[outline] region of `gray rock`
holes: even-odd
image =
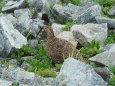
[[[40,13],[37,13],[37,18],[42,19],[43,12],[42,14],[42,12],[38,12]]]
[[[64,62],[59,74],[56,78],[52,85],[53,86],[107,86],[107,83],[101,78],[102,77],[98,75],[91,66],[79,61],[72,58],[68,58],[68,59],[64,61],[66,62]]]
[[[10,81],[8,81],[0,79],[0,86],[12,86],[12,82]]]
[[[21,57],[25,60],[32,59],[34,59],[34,56],[27,56],[25,57]]]
[[[8,1],[8,3],[6,3],[4,7],[3,6],[2,11],[10,11],[15,9],[23,5],[24,1],[25,0],[19,0],[15,1]]]
[[[97,5],[93,0],[80,0],[80,6],[84,7],[85,6],[87,8],[92,6]]]
[[[100,75],[106,82],[110,79],[111,73],[107,67],[102,67],[104,68],[98,67],[95,68],[96,73]]]
[[[114,6],[109,10],[108,15],[112,17],[115,17],[115,6]]]
[[[30,72],[22,71],[20,71],[18,72],[16,78],[17,76],[16,81],[17,82],[19,82],[21,84],[26,84],[30,85],[39,86],[40,85],[41,86],[42,85],[43,86],[43,80],[35,75],[34,73]]]
[[[101,50],[106,51],[115,51],[115,44],[110,44],[106,45],[102,47],[101,46]]]
[[[24,70],[18,67],[17,68],[12,66],[6,66],[6,68],[0,70],[2,71],[1,74],[2,72],[1,77],[1,79],[8,80],[9,81],[16,82],[17,74],[19,71],[24,71]]]
[[[9,21],[11,20],[8,20],[5,16],[1,16],[0,19],[1,20],[0,23],[0,38],[1,42],[0,40],[1,49],[0,47],[1,52],[0,50],[0,55],[5,56],[6,56],[15,49],[19,49],[20,48],[24,45],[27,44],[27,39],[15,29],[14,30],[13,24]]]
[[[15,28],[18,23],[17,17],[16,19],[13,15],[10,14],[5,15],[5,17],[12,23]]]
[[[27,8],[23,9],[19,9],[14,11],[14,15],[16,18],[20,18],[23,14],[24,15],[28,16],[29,19],[32,18],[32,14],[30,10]]]
[[[44,21],[37,18],[38,19],[33,19],[31,24],[29,32],[30,36],[34,36],[32,37],[36,38],[40,31],[43,27],[44,25]]]
[[[24,61],[21,65],[21,68],[25,69],[26,71],[27,69],[27,68],[31,66],[30,64]]]
[[[67,25],[57,24],[58,23],[53,23],[52,26],[54,33],[55,36],[60,35],[58,34],[62,32],[62,28],[63,28]]]
[[[101,13],[101,7],[99,5],[95,5],[87,8],[85,6],[83,7],[78,6],[71,4],[66,5],[68,6],[62,6],[57,4],[55,5],[54,6],[52,11],[54,19],[58,22],[59,22],[63,23],[68,21],[73,22],[74,21],[75,22],[86,23],[90,22],[95,21],[95,17],[97,16],[101,16],[102,11]],[[77,10],[72,10],[75,9]]]
[[[41,28],[44,26],[44,21],[37,18],[38,19],[31,19],[32,17],[32,15],[29,9],[27,7],[26,9],[22,9],[16,10],[14,12],[16,18],[18,18],[18,23],[16,29],[20,31],[22,34],[27,36],[28,37],[30,35],[34,36],[35,37],[36,37]]]
[[[62,32],[58,35],[55,37],[60,38],[66,40],[72,44],[73,44],[74,48],[75,46],[75,49],[78,43],[74,38],[73,34],[71,33],[73,32],[68,31],[64,31]]]
[[[14,13],[15,16],[18,20],[18,25],[16,27],[17,30],[24,35],[28,34],[26,33],[29,32],[30,27],[32,22],[32,21],[31,17],[32,19],[32,15],[29,9],[27,8],[28,9],[23,9],[15,10]]]
[[[53,79],[51,78],[43,78],[43,80],[45,84],[43,85],[39,85],[40,86],[51,86]],[[30,86],[32,85],[24,84],[19,84],[19,86]],[[38,85],[34,85],[34,86],[38,86]]]
[[[43,10],[47,13],[49,8],[60,1],[61,0],[42,0],[43,4]]]
[[[96,17],[96,21],[101,24],[102,23],[107,23],[109,28],[115,28],[115,19],[108,18],[104,17]]]
[[[1,12],[0,17],[3,16],[5,16],[7,19],[8,20],[12,23],[15,28],[18,23],[17,18],[16,18],[11,14],[2,14]]]
[[[42,10],[43,4],[42,0],[28,0],[29,6],[29,7],[33,7],[37,9],[38,10]]]
[[[72,31],[75,38],[75,39],[79,40],[78,41],[81,45],[85,46],[87,42],[91,42],[92,40],[96,40],[100,42],[101,43],[103,43],[107,37],[107,24],[97,24],[89,23],[87,24],[77,25],[73,25],[70,30]]]
[[[16,65],[18,65],[18,61],[16,59],[12,59],[8,61],[11,62],[9,63]]]
[[[98,62],[99,63],[103,64],[107,66],[115,66],[115,44],[113,45],[109,46],[111,45],[107,46],[106,47],[105,49],[107,50],[104,52],[96,55],[96,56],[89,58],[89,60]]]
[[[36,48],[38,45],[38,40],[34,39],[32,40],[28,40],[28,44],[29,44],[31,48]]]
[[[52,84],[54,79],[52,78],[43,78],[43,79],[45,86],[51,86],[51,84]]]
[[[9,2],[7,1],[13,1],[11,0],[1,0],[5,3]]]
[[[44,84],[44,80],[38,76],[34,73],[25,71],[25,70],[18,67],[9,66],[1,65],[0,63],[0,74],[1,74],[0,78],[4,80],[15,82],[19,83],[20,84],[22,84],[28,86],[46,86]],[[18,85],[20,86],[22,85]]]

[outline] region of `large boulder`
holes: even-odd
[[[63,23],[68,21],[73,22],[74,21],[75,22],[86,23],[94,21],[96,20],[94,20],[96,16],[101,16],[102,13],[101,8],[99,5],[95,5],[88,7],[82,6],[78,6],[71,4],[66,5],[68,6],[64,6],[56,4],[55,4],[52,10],[53,16],[56,21],[59,22]]]
[[[27,8],[23,9],[19,9],[14,11],[14,15],[16,18],[20,18],[22,15],[26,15],[28,18],[32,18],[32,14],[30,10]]]
[[[98,4],[96,3],[92,0],[80,0],[80,4],[79,5],[83,7],[85,6],[87,8]]]
[[[53,86],[107,86],[106,82],[101,78],[102,77],[98,75],[91,66],[79,61],[72,58],[69,58],[65,60],[63,64],[59,74],[56,78],[52,85]]]
[[[104,17],[96,17],[96,21],[101,24],[102,23],[107,23],[108,24],[108,28],[115,28],[115,19],[108,18]]]
[[[15,82],[19,83],[19,86],[24,86],[20,84],[23,84],[27,86],[46,86],[43,79],[38,76],[34,73],[32,72],[28,72],[23,69],[22,69],[18,67],[11,66],[1,65],[0,63],[0,67],[1,73],[0,78],[3,80],[12,81],[10,82]],[[5,86],[10,86],[8,85],[7,85]]]
[[[88,23],[88,24],[74,25],[71,27],[71,31],[72,31],[75,38],[76,39],[78,39],[78,41],[81,45],[85,46],[87,42],[91,42],[92,40],[96,40],[100,42],[101,43],[103,43],[107,37],[107,24],[106,23],[102,24],[98,24]]]
[[[114,45],[108,46],[108,49],[106,45],[106,49],[107,48],[105,52],[98,54],[97,55],[90,58],[89,59],[89,60],[97,62],[105,65],[106,66],[111,66],[115,67],[115,43]]]
[[[31,34],[35,36],[36,38],[37,34],[44,25],[44,23],[43,25],[44,21],[37,18],[38,19],[32,19],[32,14],[28,8],[25,9],[21,9],[17,10],[14,11],[14,14],[18,21],[18,23],[16,27],[17,30],[24,35],[28,36],[27,35],[27,34]]]
[[[8,81],[0,79],[0,86],[12,86],[12,82],[10,81]]]
[[[62,32],[58,35],[55,37],[60,38],[66,40],[72,44],[74,44],[72,45],[76,48],[78,42],[76,41],[75,40],[73,35],[72,32],[68,31],[64,31]]]
[[[16,10],[14,12],[15,17],[18,19],[18,24],[16,28],[18,31],[24,35],[27,33],[31,25],[32,21],[31,17],[32,19],[32,15],[29,9],[27,7],[26,9],[22,9]]]
[[[62,30],[66,25],[59,24],[55,23],[53,23],[52,26],[54,33],[55,36],[59,35],[62,31]]]
[[[38,10],[42,10],[43,4],[42,0],[28,0],[29,7],[33,7],[37,9]]]
[[[2,11],[10,11],[15,9],[18,8],[24,4],[24,0],[17,0],[15,1],[11,0],[13,1],[8,1],[2,9]]]
[[[16,27],[18,23],[18,22],[17,18],[10,14],[6,14],[5,16],[13,25],[15,29]],[[3,16],[4,16],[4,15],[3,14]]]
[[[35,18],[37,19],[33,19],[30,27],[29,32],[32,36],[36,38],[37,36],[40,32],[40,31],[44,26],[44,21],[39,19],[40,18]]]
[[[0,55],[4,57],[5,56],[6,56],[14,50],[17,49],[21,48],[23,45],[27,44],[27,39],[21,34],[20,33],[18,30],[14,29],[13,25],[9,19],[8,21],[8,18],[4,16],[1,16],[0,19],[0,34],[1,32],[0,37],[0,41],[1,39],[0,44]]]
[[[51,86],[51,85],[53,82],[53,78],[45,78],[37,76],[36,74],[32,72],[28,72],[23,69],[22,69],[18,67],[6,65],[0,64],[0,86],[12,86],[13,83],[19,83],[19,86]]]

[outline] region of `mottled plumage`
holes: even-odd
[[[44,30],[43,28],[40,34],[41,38],[44,40],[47,54],[49,57],[50,58],[51,58],[54,63],[62,63],[64,60],[65,59],[71,55],[73,56],[71,57],[74,57],[78,59],[83,61],[82,56],[80,54],[79,50],[78,50],[69,42],[63,39],[58,38],[54,36],[54,34],[53,29],[49,26],[45,26]]]

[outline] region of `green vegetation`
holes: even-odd
[[[25,60],[20,57],[29,56],[34,56],[36,59],[27,60],[29,61],[27,62],[33,65],[34,66],[36,66],[32,64],[34,64],[38,62],[39,63],[38,65],[42,64],[42,68],[43,67],[47,65],[49,65],[50,67],[51,61],[48,57],[47,58],[46,52],[43,45],[41,44],[40,43],[37,47],[37,49],[34,49],[29,46],[30,45],[24,45],[21,49],[20,47],[20,51],[19,49],[18,52],[12,54],[11,57],[11,58],[15,58],[16,59],[20,62],[21,62],[21,63]],[[36,62],[36,61],[37,61],[37,62]]]
[[[24,0],[24,1],[27,5],[28,1],[28,0]]]
[[[11,86],[19,86],[19,83],[15,82],[11,84],[13,85]]]
[[[104,43],[107,45],[108,44],[110,44],[115,43],[115,34],[113,33],[111,32],[113,31],[109,31],[108,35],[109,33],[109,35],[107,39],[106,39]]]
[[[57,76],[57,72],[54,71],[50,69],[43,69],[39,71],[38,70],[37,74],[43,77],[56,77]]]
[[[108,84],[110,85],[108,86],[115,86],[115,76],[111,76],[113,77],[110,79]]]
[[[67,22],[65,27],[61,29],[63,30],[61,31],[70,31],[70,28],[75,24],[80,24],[80,22]]]
[[[34,56],[36,54],[37,50],[35,49],[30,48],[29,45],[24,45],[21,49],[20,47],[20,51],[19,49],[18,52],[12,54],[11,57],[12,58],[19,58],[25,56]]]
[[[64,3],[61,2],[61,1],[57,3],[59,4],[57,5],[65,6],[68,4]]]
[[[87,43],[86,47],[81,48],[80,51],[83,57],[87,59],[93,56],[102,52],[102,50],[100,50],[100,45],[98,41],[92,40],[92,41]]]
[[[110,66],[109,69],[115,76],[115,67]]]
[[[70,0],[72,4],[77,5],[79,5],[80,1],[81,0]]]
[[[2,7],[6,4],[1,1],[0,2],[0,14],[2,9]]]
[[[32,14],[32,15],[36,15],[34,14],[37,12],[36,8],[31,7],[29,8]]]
[[[6,59],[2,59],[4,60],[0,60],[0,64],[3,64],[7,66],[12,65],[10,66],[15,66],[17,65],[10,62]]]
[[[95,1],[101,5],[103,13],[103,15],[107,15],[108,11],[110,10],[112,6],[115,6],[115,0],[93,0]]]
[[[109,85],[107,86],[115,86],[115,67],[109,67],[109,69],[113,74],[111,78],[108,83]]]
[[[30,64],[30,65],[27,69],[27,71],[32,72],[34,72],[41,76],[47,77],[51,77],[49,76],[54,77],[57,75],[56,72],[52,71],[52,69],[54,69],[59,70],[61,67],[58,63],[55,67],[55,63],[54,65],[50,59],[49,59],[47,55],[44,47],[43,44],[39,44],[36,49],[29,48],[31,47],[29,45],[25,45],[18,51],[17,52],[12,54],[11,57],[17,59],[17,61],[21,64],[25,61],[26,62]],[[25,56],[35,56],[33,57],[35,58],[31,59],[23,60],[25,59],[21,58]]]

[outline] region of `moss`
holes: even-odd
[[[15,66],[17,65],[10,62],[6,59],[2,59],[4,60],[0,60],[0,64],[3,64],[7,66],[12,65],[10,66]]]
[[[45,77],[56,77],[57,75],[58,74],[50,69],[44,69],[39,71],[36,73],[40,76]]]
[[[79,5],[80,1],[81,0],[70,0],[71,3],[75,5]]]
[[[6,4],[4,2],[0,1],[0,12],[1,14],[2,7]]]

